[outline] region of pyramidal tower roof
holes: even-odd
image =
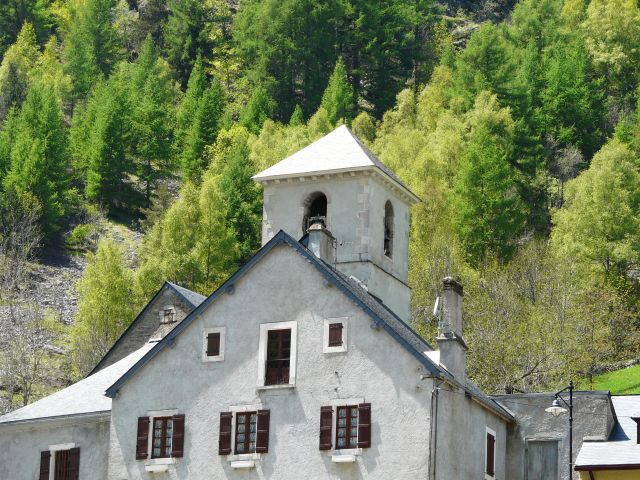
[[[385,165],[344,125],[342,125],[323,137],[274,165],[252,177],[257,182],[262,183],[271,180],[305,177],[362,171],[376,171],[401,190],[414,202],[418,202],[419,198]]]

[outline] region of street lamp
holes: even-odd
[[[545,409],[546,412],[550,413],[555,417],[567,411],[568,407],[569,415],[569,480],[571,480],[573,469],[572,470],[573,462],[572,448],[573,438],[573,392],[574,388],[572,380],[569,385],[556,393],[555,393],[553,402],[551,406]],[[569,403],[560,394],[569,391]]]

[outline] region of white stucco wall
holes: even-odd
[[[334,286],[326,286],[317,270],[286,245],[272,251],[236,284],[235,293],[223,295],[178,337],[173,347],[165,349],[126,384],[113,402],[109,478],[115,480],[153,478],[143,470],[145,461],[135,461],[136,419],[154,410],[176,409],[185,414],[185,456],[166,473],[152,477],[177,479],[244,478],[295,479],[312,478],[373,479],[428,478],[431,380],[420,378],[424,371],[418,361],[402,348],[384,331],[370,328],[371,320]],[[372,403],[372,447],[364,450],[356,464],[332,464],[330,453],[318,450],[320,407],[331,403],[338,398],[356,398]],[[246,472],[231,469],[227,457],[218,455],[219,414],[233,405],[258,405],[271,411],[269,454],[264,454],[257,468]],[[257,390],[259,327],[262,323],[297,320],[298,330],[296,387],[292,389]],[[323,323],[326,317],[348,317],[348,352],[334,354],[322,354]],[[202,328],[226,325],[225,361],[205,364],[201,360]]]
[[[109,417],[103,417],[99,420],[86,420],[82,422],[78,420],[74,423],[56,421],[40,422],[36,425],[4,425],[0,427],[0,480],[36,480],[39,474],[41,451],[49,450],[52,445],[73,443],[80,448],[80,480],[102,480],[107,478],[107,463],[109,439]]]

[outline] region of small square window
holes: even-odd
[[[332,353],[347,352],[347,319],[343,317],[341,318],[329,318],[324,320],[323,345],[323,353]]]
[[[161,317],[161,323],[165,324],[172,323],[175,321],[175,311],[173,307],[165,307],[162,312]]]
[[[224,360],[225,338],[225,327],[213,327],[211,328],[205,328],[203,334],[203,348],[202,355],[203,362],[215,362]]]

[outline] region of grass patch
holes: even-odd
[[[593,379],[595,390],[610,390],[612,394],[640,394],[640,365],[634,366],[596,376]]]

